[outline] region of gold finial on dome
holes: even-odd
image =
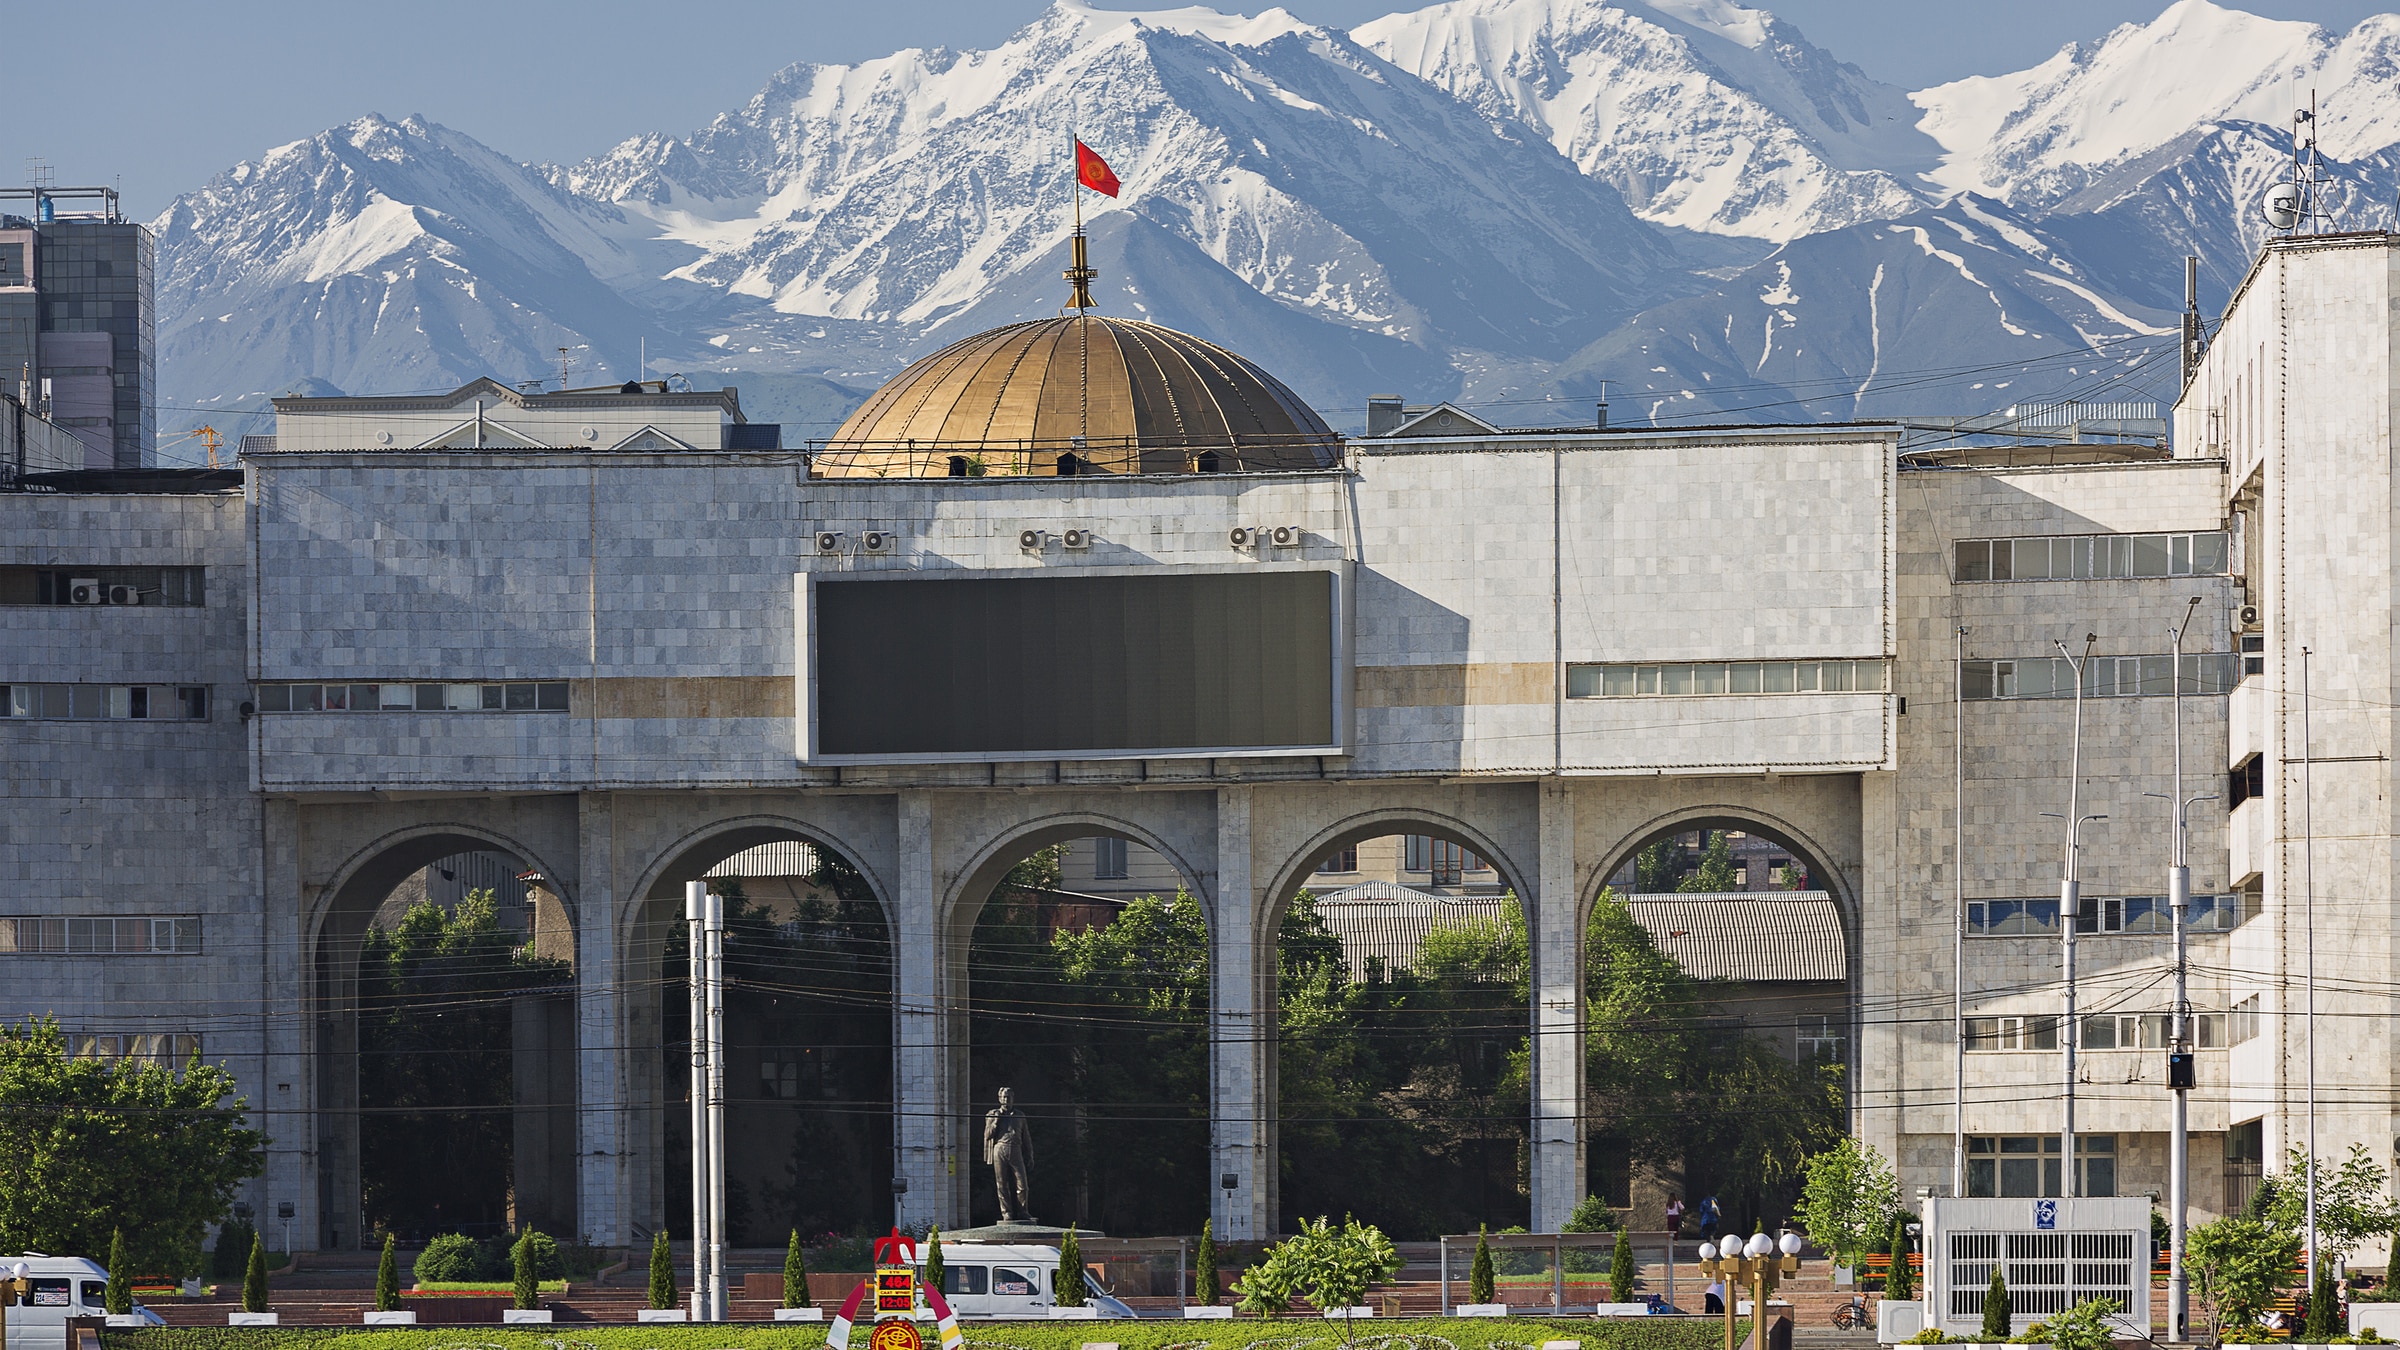
[[[1071,265],[1063,274],[1064,279],[1071,283],[1072,289],[1069,304],[1080,314],[1094,307],[1095,303],[1089,289],[1090,283],[1098,274],[1089,264],[1085,234],[1079,222],[1071,238]]]

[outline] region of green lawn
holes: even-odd
[[[561,1324],[536,1330],[496,1326],[358,1330],[343,1328],[193,1328],[109,1330],[102,1333],[104,1350],[452,1350],[471,1345],[476,1350],[646,1350],[823,1350],[827,1329],[822,1324],[620,1325]],[[1579,1320],[1511,1317],[1506,1319],[1391,1319],[1358,1324],[1353,1341],[1359,1350],[1537,1350],[1547,1340],[1580,1340],[1585,1350],[1709,1350],[1722,1342],[1722,1321],[1706,1318]],[[1264,1321],[971,1322],[965,1325],[967,1350],[1078,1350],[1089,1342],[1112,1341],[1125,1350],[1344,1350],[1342,1328],[1323,1319],[1294,1317]],[[864,1328],[853,1334],[852,1350],[865,1350]]]

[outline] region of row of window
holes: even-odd
[[[0,566],[0,605],[112,605],[196,607],[205,605],[204,569],[199,567],[66,567]]]
[[[2234,1004],[2229,1016],[2229,1028],[2232,1044],[2240,1044],[2256,1038],[2261,1031],[2260,995],[2252,994]]]
[[[0,717],[66,720],[149,719],[205,720],[209,715],[209,690],[207,686],[63,684],[0,685]]]
[[[1574,665],[1568,667],[1568,698],[1843,692],[1882,692],[1886,687],[1886,663],[1881,660],[1715,662],[1711,663]]]
[[[201,920],[193,916],[157,917],[0,917],[0,953],[35,954],[197,954],[201,943]]]
[[[257,687],[259,712],[449,711],[568,712],[570,686],[564,681],[508,683],[262,684]]]
[[[2059,1049],[2058,1017],[2038,1015],[2003,1015],[1965,1018],[1966,1047],[1970,1052],[2051,1051]],[[2093,1050],[2162,1050],[2168,1047],[2170,1035],[2170,1013],[2100,1014],[2078,1018],[2081,1029],[2079,1048]],[[2193,1043],[2196,1048],[2221,1048],[2229,1045],[2228,1013],[2191,1013]]]
[[[1968,1138],[1967,1195],[1982,1198],[2061,1196],[2060,1139],[2057,1135],[2033,1136],[1980,1136]],[[2112,1134],[2078,1134],[2076,1138],[2077,1170],[2080,1194],[2087,1197],[2113,1197],[2116,1193],[2117,1138]]]
[[[2073,665],[2063,657],[2039,657],[2009,660],[1970,660],[1960,663],[1959,686],[1962,700],[2074,698],[2076,687]],[[2083,692],[2086,697],[2166,696],[2175,693],[2176,662],[2171,654],[2091,658],[2083,662]],[[2182,693],[2194,695],[2227,694],[2241,678],[2239,659],[2234,653],[2184,653],[2181,671]]]
[[[95,1059],[108,1063],[152,1064],[179,1070],[201,1054],[201,1038],[195,1034],[173,1033],[141,1033],[125,1034],[79,1033],[69,1037],[69,1052],[74,1058]]]
[[[2174,921],[2167,896],[2098,897],[2082,897],[2077,925],[2077,934],[2172,934]],[[1967,934],[1980,937],[2055,936],[2059,931],[2059,900],[2034,898],[1969,901],[1967,907]],[[2244,896],[2237,894],[2190,896],[2186,922],[2189,932],[2231,931],[2245,918]]]
[[[1962,582],[2065,579],[2103,579],[2225,574],[2228,563],[2228,536],[2223,532],[2070,536],[1960,541],[1956,546],[1956,580]]]

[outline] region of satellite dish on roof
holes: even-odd
[[[2279,183],[2269,190],[2263,208],[2267,222],[2274,230],[2287,231],[2295,228],[2299,218],[2301,195],[2298,185],[2293,183]]]

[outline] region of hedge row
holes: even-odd
[[[183,1328],[110,1330],[103,1333],[103,1350],[466,1350],[555,1350],[562,1342],[567,1350],[824,1350],[826,1330],[822,1324],[600,1325],[560,1324],[539,1331],[509,1327],[385,1329],[313,1328]],[[1722,1321],[1695,1317],[1603,1320],[1503,1319],[1396,1319],[1357,1324],[1355,1350],[1536,1350],[1547,1339],[1579,1339],[1586,1350],[1709,1350],[1722,1342]],[[1321,1319],[1292,1318],[1263,1321],[969,1322],[966,1350],[1078,1350],[1086,1342],[1107,1339],[1127,1350],[1241,1350],[1272,1345],[1273,1350],[1344,1350],[1342,1328]],[[1747,1321],[1737,1326],[1737,1337],[1747,1335]],[[863,1331],[852,1344],[864,1348]]]

